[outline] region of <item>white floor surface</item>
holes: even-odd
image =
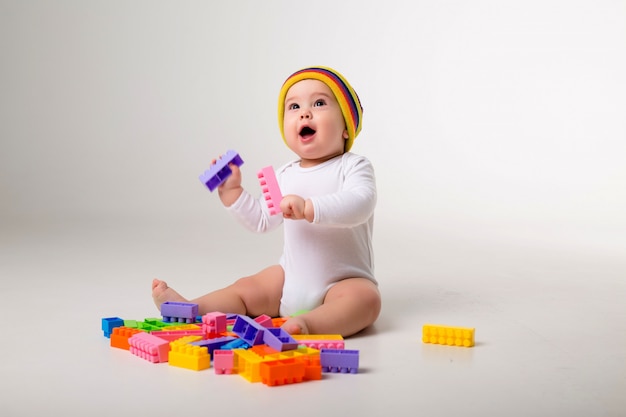
[[[384,301],[383,314],[373,328],[346,340],[346,348],[360,350],[360,374],[324,374],[323,380],[279,387],[250,383],[239,376],[217,376],[212,369],[198,372],[148,362],[111,346],[100,330],[101,318],[114,316],[137,320],[159,315],[150,297],[150,279],[159,276],[186,296],[196,296],[263,267],[277,257],[280,235],[262,237],[228,229],[208,231],[206,224],[95,222],[83,221],[4,225],[0,238],[1,313],[3,318],[0,371],[0,416],[165,416],[182,415],[257,416],[273,415],[324,416],[372,415],[426,416],[626,416],[626,260],[615,254],[570,250],[510,242],[478,242],[429,233],[408,238],[398,231],[377,229],[377,270]],[[476,347],[458,348],[421,343],[421,327],[426,323],[476,327]]]

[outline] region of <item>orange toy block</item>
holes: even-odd
[[[295,358],[290,358],[279,360],[261,362],[260,367],[261,381],[268,386],[272,386],[303,382],[305,375],[305,366],[304,362]]]
[[[118,348],[125,350],[130,350],[129,338],[135,334],[140,332],[143,330],[122,326],[114,328],[111,334],[110,341],[110,346]]]

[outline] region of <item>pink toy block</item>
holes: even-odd
[[[236,373],[234,361],[235,355],[233,350],[220,350],[218,349],[213,352],[213,366],[215,370],[215,374],[231,374]]]
[[[319,340],[315,339],[311,340],[303,340],[295,339],[299,345],[303,345],[312,348],[321,350],[322,349],[345,349],[345,344],[343,340]]]
[[[157,331],[153,331],[149,333],[170,342],[171,342],[186,336],[199,336],[204,337],[205,333],[200,329],[196,330],[175,330],[167,331],[169,330]]]
[[[205,333],[209,335],[217,335],[226,332],[227,328],[227,318],[226,314],[219,312],[212,312],[205,314],[202,318],[202,328]]]
[[[265,314],[262,315],[257,317],[254,320],[262,326],[267,328],[274,327],[272,322],[272,318],[269,316]]]
[[[270,215],[275,215],[281,213],[280,207],[280,203],[283,197],[280,190],[273,168],[269,166],[261,169],[258,173],[259,180],[265,200],[269,210]]]
[[[153,363],[167,362],[170,346],[168,341],[148,333],[142,332],[135,334],[129,338],[130,351],[133,355],[138,356]]]

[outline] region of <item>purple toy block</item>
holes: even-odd
[[[199,177],[200,181],[206,185],[211,192],[212,192],[228,178],[233,173],[229,166],[230,162],[240,167],[243,163],[243,161],[237,153],[232,150],[228,150],[220,159],[201,175]]]
[[[164,322],[175,322],[194,323],[198,312],[198,305],[193,303],[175,302],[164,302],[161,306],[161,312]]]
[[[264,333],[263,337],[263,341],[265,344],[278,351],[284,351],[297,349],[298,345],[297,341],[291,337],[291,335],[281,328],[267,328]]]
[[[194,342],[190,343],[192,345],[207,347],[209,354],[213,354],[214,351],[220,348],[230,342],[238,339],[229,335],[225,337],[221,337],[212,339],[207,339]]]
[[[263,343],[263,333],[267,329],[250,318],[242,315],[238,315],[233,326],[232,331],[244,341],[248,344],[252,346]]]
[[[280,205],[283,197],[278,184],[273,168],[269,166],[260,170],[257,175],[260,183],[265,200],[269,210],[270,215],[281,214]]]
[[[353,350],[327,349],[321,349],[320,354],[320,361],[323,372],[342,373],[350,373],[354,374],[358,373],[359,359],[359,350]]]

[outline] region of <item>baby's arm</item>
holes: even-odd
[[[377,196],[374,171],[370,162],[363,157],[359,157],[346,166],[343,172],[343,181],[341,189],[335,193],[311,198],[314,216],[313,222],[328,226],[343,227],[351,227],[366,222],[373,215],[376,204]]]

